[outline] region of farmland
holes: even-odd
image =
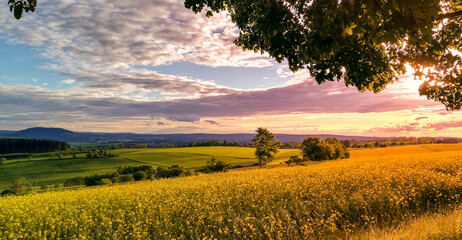
[[[89,188],[71,191],[54,192],[17,197],[0,198],[0,238],[47,238],[80,239],[128,238],[149,239],[250,238],[256,239],[267,238],[354,238],[361,239],[381,236],[406,239],[406,234],[427,225],[443,231],[426,232],[422,230],[421,238],[457,238],[461,227],[444,224],[455,219],[460,223],[461,215],[456,207],[461,204],[462,182],[462,145],[425,145],[378,149],[354,150],[350,159],[323,162],[309,166],[285,167],[202,175],[190,177],[149,181],[131,184]],[[454,230],[450,232],[444,231],[444,225]]]
[[[84,154],[77,154],[76,159],[66,156],[62,159],[57,159],[57,157],[41,156],[28,159],[22,159],[10,160],[5,164],[0,166],[0,190],[8,188],[14,178],[25,177],[31,183],[39,185],[43,183],[49,184],[62,183],[67,179],[80,176],[83,177],[93,174],[101,174],[113,172],[120,166],[129,166],[145,164],[156,166],[167,167],[173,165],[180,165],[186,168],[199,168],[205,166],[207,162],[213,157],[217,159],[224,160],[235,165],[248,165],[256,162],[253,148],[223,147],[197,147],[195,148],[177,148],[155,149],[120,149],[110,151],[118,156],[117,157],[97,158],[86,158]],[[300,151],[291,149],[281,149],[280,153],[276,157],[275,163],[279,163],[285,160],[292,155],[297,155]]]
[[[189,168],[196,168],[203,167],[213,156],[218,160],[223,160],[233,164],[249,164],[257,162],[254,156],[255,148],[233,147],[191,147],[189,148],[174,148],[152,149],[127,149],[113,150],[112,152],[122,157],[143,163],[166,167],[173,165],[180,165]],[[300,154],[298,149],[281,149],[275,158],[275,163],[279,163],[287,159],[291,156]]]

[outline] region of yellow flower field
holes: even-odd
[[[366,150],[353,151],[351,159],[325,162],[304,167],[290,167],[241,171],[172,179],[149,181],[126,185],[88,188],[71,191],[54,192],[18,197],[0,198],[0,239],[205,239],[295,239],[346,238],[372,228],[386,228],[450,205],[454,206],[461,202],[462,184],[462,152],[459,147],[452,150],[421,154],[414,153],[411,147],[395,148],[388,151],[408,151],[412,154],[372,154]]]

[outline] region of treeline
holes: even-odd
[[[40,139],[35,139],[13,138],[0,138],[0,154],[19,153],[40,153],[47,152],[64,151],[70,149],[70,145],[66,142],[50,140]]]
[[[141,181],[146,179],[155,180],[153,179],[168,178],[179,177],[195,175],[194,170],[190,169],[186,169],[181,166],[175,165],[167,168],[161,167],[156,168],[152,166],[146,165],[142,165],[138,166],[131,166],[119,167],[117,171],[113,173],[96,175],[92,175],[85,177],[77,177],[69,179],[64,182],[64,187],[84,185],[88,186],[103,185],[108,185],[125,182]]]
[[[238,142],[234,141],[230,141],[224,140],[225,141],[211,140],[207,140],[209,141],[196,142],[192,142],[188,144],[184,145],[180,145],[179,147],[191,147],[208,146],[236,146],[240,147],[243,145]]]
[[[420,144],[444,144],[459,143],[459,139],[455,138],[447,138],[443,139],[428,137],[398,137],[389,139],[365,140],[345,140],[339,141],[344,145],[349,148],[380,148],[392,146],[417,145]]]

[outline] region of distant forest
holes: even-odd
[[[58,151],[62,151],[70,149],[70,145],[66,142],[50,140],[34,139],[12,138],[0,138],[0,154],[19,153],[38,153]]]

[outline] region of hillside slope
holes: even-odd
[[[328,161],[306,167],[290,167],[241,171],[182,178],[150,181],[133,184],[93,188],[0,199],[0,238],[20,238],[26,236],[33,238],[93,239],[114,238],[157,239],[197,239],[201,238],[236,239],[326,239],[349,238],[369,229],[386,229],[430,213],[437,209],[461,204],[462,180],[462,146],[451,146],[452,151],[443,152],[444,145],[439,145],[440,152],[420,154],[405,154],[404,150],[411,151],[413,147],[383,149],[395,153],[401,150],[404,154],[379,155],[374,160],[370,150],[358,150],[354,158],[336,161]],[[456,239],[457,235],[450,235],[448,239]]]

